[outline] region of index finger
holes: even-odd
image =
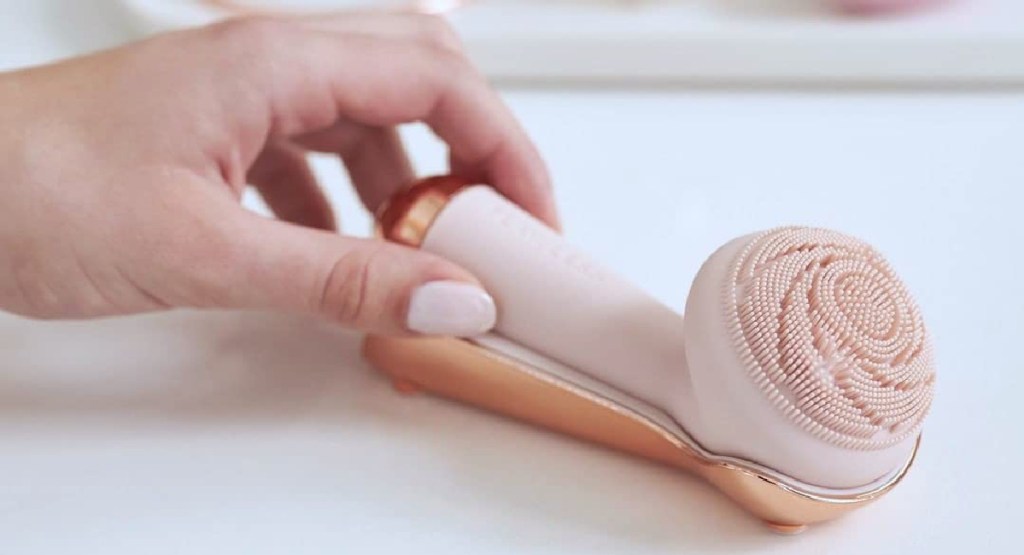
[[[247,57],[266,57],[256,72],[257,89],[268,93],[266,121],[273,122],[268,132],[291,136],[323,129],[343,119],[374,126],[388,126],[423,121],[448,145],[455,170],[469,178],[484,180],[540,219],[557,228],[557,217],[546,167],[532,141],[500,97],[460,53],[423,42],[371,35],[326,31],[284,19],[258,18],[234,22],[236,39]]]

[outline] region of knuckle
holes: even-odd
[[[355,250],[345,254],[336,259],[328,270],[320,300],[320,312],[330,319],[353,325],[357,325],[366,321],[374,316],[374,311],[379,309],[373,299],[373,280],[381,264],[386,264],[386,250],[382,247],[369,250]]]
[[[430,54],[431,59],[438,69],[437,75],[448,84],[462,84],[478,78],[476,72],[466,59],[459,53],[448,50],[433,49]]]
[[[459,54],[461,57],[462,51],[462,46],[461,41],[454,29],[446,20],[440,17],[432,15],[418,15],[418,24],[425,39],[428,44],[435,48]]]
[[[284,19],[266,15],[251,15],[242,17],[233,18],[211,25],[208,29],[219,51],[230,57],[247,56],[253,57],[271,54],[284,42],[294,29],[295,24]]]

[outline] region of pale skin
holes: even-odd
[[[0,75],[0,309],[34,318],[87,318],[148,312],[180,307],[281,310],[315,314],[356,329],[398,335],[410,333],[406,319],[410,297],[419,285],[440,280],[477,284],[471,273],[439,257],[379,241],[336,234],[334,214],[303,157],[308,150],[336,154],[343,162],[362,201],[370,211],[415,178],[394,126],[423,121],[449,146],[452,172],[488,183],[547,223],[558,226],[546,168],[530,139],[496,93],[467,61],[456,37],[441,19],[415,15],[350,15],[250,18],[159,36],[137,44],[47,66]],[[247,184],[258,190],[279,219],[258,216],[238,204]]]

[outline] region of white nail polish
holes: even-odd
[[[427,283],[417,288],[413,293],[410,301],[407,318],[407,325],[410,330],[427,335],[444,335],[465,337],[479,335],[488,331],[496,324],[496,309],[494,301],[488,293],[479,287],[471,284],[451,281],[436,281]]]

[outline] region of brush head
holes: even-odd
[[[782,228],[738,239],[719,250],[705,264],[695,282],[687,308],[687,356],[699,413],[692,415],[694,437],[712,452],[748,459],[810,484],[828,488],[847,488],[868,484],[901,466],[909,456],[932,399],[935,378],[932,351],[920,311],[901,280],[875,249],[852,237],[828,230],[805,228]]]
[[[722,291],[723,308],[731,340],[751,380],[788,420],[816,437],[840,447],[869,450],[890,447],[918,431],[931,403],[935,376],[931,350],[920,311],[908,291],[880,254],[867,244],[834,231],[804,228],[786,228],[761,234],[749,242],[731,266]]]

